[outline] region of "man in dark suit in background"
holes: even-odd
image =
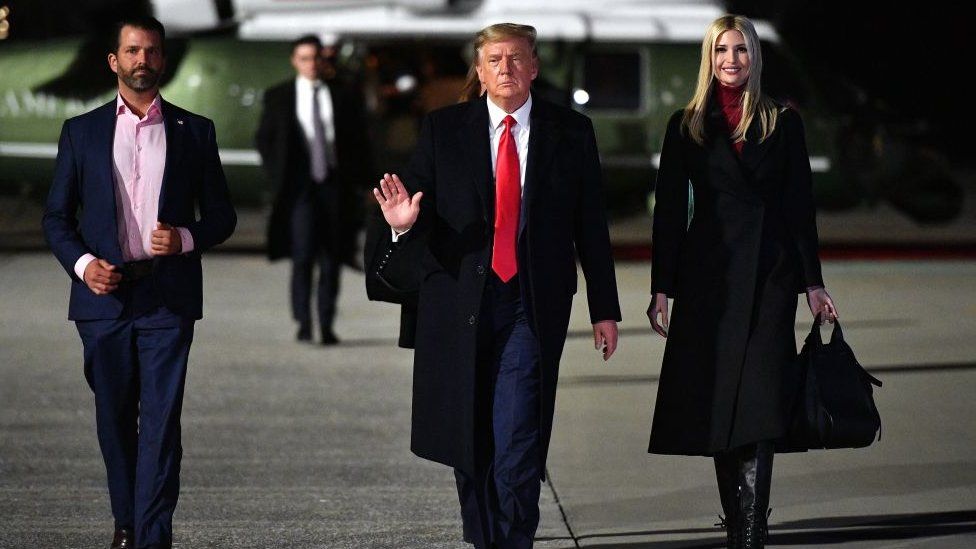
[[[309,35],[293,41],[291,60],[297,77],[268,89],[264,95],[264,107],[256,138],[256,145],[268,174],[277,189],[268,230],[268,253],[271,260],[290,256],[293,262],[290,288],[293,319],[298,322],[297,340],[312,340],[311,293],[314,266],[318,264],[317,305],[322,345],[339,343],[333,328],[342,263],[352,264],[359,230],[362,224],[363,190],[372,176],[366,122],[359,96],[351,86],[341,85],[335,75],[336,47],[323,47],[317,36]]]
[[[374,193],[391,231],[389,241],[424,239],[415,342],[412,449],[419,456],[454,467],[466,540],[479,548],[531,548],[539,519],[538,503],[551,431],[558,368],[577,282],[577,256],[584,272],[595,345],[608,360],[616,348],[620,313],[601,187],[601,174],[593,127],[588,117],[538,98],[529,88],[538,71],[533,27],[501,23],[482,30],[475,40],[477,75],[487,93],[479,98],[433,112],[426,118],[405,182],[387,173]],[[386,257],[398,252],[391,243]]]
[[[195,321],[202,316],[201,252],[229,238],[237,222],[218,155],[214,125],[211,121],[162,100],[157,87],[165,67],[163,26],[154,18],[131,18],[118,24],[116,48],[108,56],[109,65],[118,77],[118,96],[106,105],[65,122],[60,138],[56,168],[42,224],[48,244],[72,280],[68,318],[75,321],[84,346],[85,376],[95,395],[97,433],[106,468],[115,529],[112,548],[169,548],[172,542],[172,517],[178,498],[181,454],[180,418],[187,364]]]

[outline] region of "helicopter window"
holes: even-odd
[[[592,109],[638,110],[641,104],[640,75],[641,58],[638,52],[615,53],[601,52],[591,52],[585,56],[583,72],[583,90],[585,90],[585,108]]]

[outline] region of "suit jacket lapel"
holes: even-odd
[[[487,107],[487,98],[484,96],[476,100],[472,101],[464,123],[459,131],[459,142],[464,150],[464,155],[469,166],[475,188],[481,200],[484,220],[489,223],[493,223],[494,215],[494,198],[489,129],[490,124]]]
[[[115,257],[106,257],[107,260],[117,265],[121,264],[123,260],[122,252],[118,239],[118,210],[115,186],[114,167],[114,138],[117,113],[116,101],[114,97],[110,102],[103,106],[95,119],[97,126],[92,134],[99,137],[95,143],[94,158],[97,163],[94,173],[98,175],[91,181],[86,180],[85,184],[96,184],[99,189],[98,194],[104,197],[105,203],[111,205],[106,213],[107,233],[111,235],[112,247]]]
[[[174,106],[165,101],[161,101],[161,105],[166,135],[166,147],[165,164],[160,191],[158,209],[158,216],[160,220],[165,222],[170,217],[164,213],[167,195],[172,184],[173,175],[182,160],[183,151],[184,121],[181,115],[177,113]]]

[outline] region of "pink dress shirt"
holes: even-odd
[[[160,95],[156,96],[143,118],[132,112],[119,95],[117,99],[117,111],[113,150],[113,177],[115,189],[118,236],[123,258],[127,262],[151,259],[151,233],[156,228],[159,201],[166,156],[166,137]],[[182,254],[193,250],[193,240],[189,229],[177,227],[182,243]],[[83,255],[75,264],[75,273],[84,281],[84,270],[95,257],[89,253]]]

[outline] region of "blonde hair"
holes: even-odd
[[[706,31],[702,44],[700,65],[695,93],[691,100],[685,108],[682,124],[692,139],[699,144],[703,144],[705,140],[705,121],[709,100],[716,84],[713,65],[715,45],[723,33],[730,30],[738,30],[744,38],[750,61],[750,72],[742,97],[742,117],[731,136],[734,142],[745,141],[746,132],[757,116],[761,129],[759,141],[764,141],[774,131],[780,107],[773,101],[761,93],[762,54],[759,39],[754,26],[750,20],[745,17],[736,15],[724,15],[711,23]]]
[[[459,103],[470,101],[478,98],[485,92],[484,88],[479,79],[476,68],[477,62],[477,55],[470,65],[466,76],[464,85],[458,98]]]
[[[472,43],[475,52],[467,74],[465,84],[457,102],[466,102],[480,97],[485,92],[479,79],[476,68],[480,60],[481,52],[484,45],[513,38],[521,38],[526,40],[530,47],[533,57],[537,56],[535,45],[538,31],[532,26],[513,23],[499,23],[484,28],[476,34]]]

